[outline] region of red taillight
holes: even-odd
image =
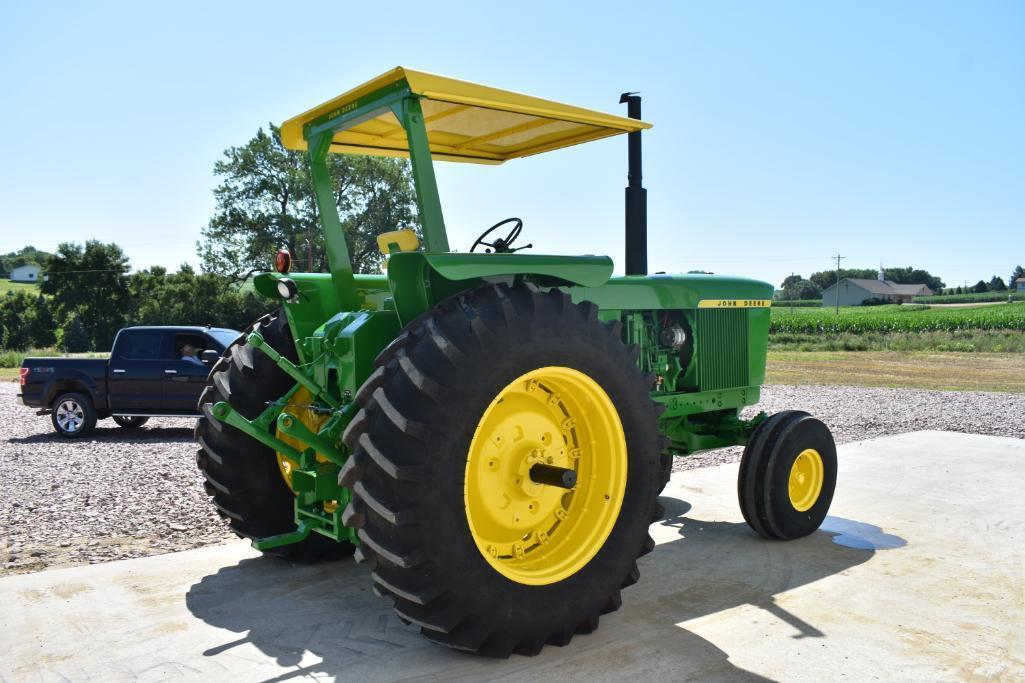
[[[31,368],[21,367],[19,377],[21,387],[22,386],[26,385],[28,376]]]
[[[286,249],[281,249],[277,251],[275,258],[275,269],[282,274],[286,274],[290,272],[292,258],[290,254]]]

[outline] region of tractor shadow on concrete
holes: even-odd
[[[190,613],[210,625],[239,635],[208,648],[203,655],[222,659],[230,670],[230,660],[252,646],[283,668],[277,681],[320,673],[365,681],[439,675],[447,679],[493,677],[529,670],[535,676],[554,675],[587,678],[673,671],[673,676],[736,680],[761,680],[758,676],[731,665],[728,654],[687,629],[683,622],[742,605],[755,605],[794,627],[793,638],[827,638],[828,634],[777,605],[775,596],[871,560],[877,548],[898,547],[904,542],[867,524],[829,518],[824,528],[842,527],[836,531],[821,530],[807,538],[785,544],[759,539],[744,523],[708,522],[689,515],[690,503],[663,496],[667,516],[654,526],[664,540],[666,527],[677,530],[679,538],[662,542],[640,562],[641,582],[625,591],[622,610],[604,617],[596,634],[575,637],[567,647],[548,647],[536,658],[513,657],[508,660],[489,660],[447,650],[423,639],[415,627],[402,625],[387,602],[373,595],[367,570],[350,559],[314,565],[294,565],[272,558],[247,559],[204,578],[189,589],[185,600]],[[834,542],[842,535],[853,541],[845,544]]]

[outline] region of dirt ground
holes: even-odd
[[[868,351],[846,352],[813,352],[769,351],[767,381],[773,384],[787,384],[848,385],[945,390],[1025,393],[1025,353],[943,353]]]

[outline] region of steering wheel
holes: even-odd
[[[523,220],[513,217],[502,220],[486,230],[478,237],[471,247],[470,252],[473,253],[478,246],[482,245],[489,248],[484,253],[505,253],[512,253],[523,249],[530,248],[534,245],[529,244],[516,248],[511,247],[512,243],[518,238],[522,230],[523,224]],[[515,224],[505,237],[496,239],[492,242],[484,241],[487,236],[497,229],[509,223]]]

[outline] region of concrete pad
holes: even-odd
[[[1025,440],[935,432],[920,432],[841,446],[838,492],[825,527],[808,538],[789,543],[762,541],[744,526],[735,498],[735,464],[676,474],[664,495],[669,517],[651,528],[659,546],[641,561],[642,582],[624,592],[624,609],[602,618],[600,630],[563,648],[547,647],[539,657],[494,661],[452,652],[423,640],[414,628],[403,626],[372,592],[366,570],[348,561],[305,567],[262,558],[242,543],[174,554],[0,579],[3,625],[0,635],[0,673],[5,680],[102,680],[188,678],[276,680],[305,677],[368,681],[405,679],[720,680],[928,679],[1025,678]]]

